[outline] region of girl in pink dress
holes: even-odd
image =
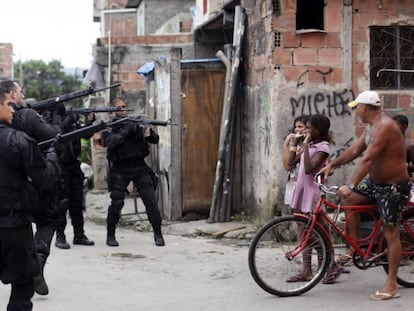
[[[291,204],[292,208],[295,212],[306,213],[311,213],[320,196],[320,190],[314,181],[315,175],[325,164],[328,160],[330,151],[329,145],[332,140],[330,132],[330,121],[326,116],[319,115],[312,115],[307,123],[304,133],[304,139],[302,145],[302,150],[301,154],[297,154],[292,148],[290,155],[289,162],[290,166],[299,162],[299,167],[297,181]],[[312,276],[311,261],[311,253],[303,255],[303,270],[298,274],[288,278],[287,282],[298,282],[310,280]],[[335,280],[342,271],[339,271],[334,267],[332,271],[335,271]],[[298,228],[298,236],[301,232],[301,228]],[[328,281],[333,281],[331,276]]]

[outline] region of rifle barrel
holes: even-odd
[[[90,87],[87,89],[79,91],[77,91],[69,93],[42,101],[35,104],[31,104],[27,107],[37,110],[41,110],[48,109],[52,106],[57,103],[64,102],[83,97],[89,95],[111,88],[116,87],[121,85],[122,84],[118,83],[107,87],[98,89],[92,89],[94,88]]]

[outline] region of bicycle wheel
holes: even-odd
[[[403,211],[402,220],[400,227],[400,237],[402,249],[402,254],[398,271],[397,279],[397,283],[405,287],[412,288],[414,287],[414,207]],[[388,275],[388,264],[382,266]]]
[[[331,254],[330,244],[326,236],[320,228],[316,227],[312,230],[311,237],[306,245],[301,244],[298,238],[298,232],[302,232],[302,237],[306,233],[307,221],[308,220],[291,215],[275,219],[264,225],[257,233],[250,244],[248,258],[250,273],[257,284],[263,289],[271,294],[283,297],[300,295],[308,291],[318,284],[323,276],[330,262]],[[311,279],[299,282],[287,282],[288,278],[298,274],[303,270],[303,258],[304,253],[310,256],[310,262],[313,275]],[[298,253],[291,258],[293,252]]]

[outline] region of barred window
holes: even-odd
[[[414,88],[414,26],[370,26],[370,79],[371,89],[410,89]]]

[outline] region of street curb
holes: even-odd
[[[251,239],[257,230],[256,226],[250,223],[235,221],[210,223],[205,219],[200,220],[186,221],[163,221],[162,229],[164,234],[175,235],[190,237],[208,237],[218,239]],[[148,221],[145,213],[145,209],[140,199],[136,201],[137,204],[138,214],[135,214],[135,209],[134,198],[126,196],[124,207],[123,207],[119,226],[143,232],[151,232],[152,228]],[[97,224],[102,225],[106,225],[107,208],[111,202],[108,191],[97,191],[93,190],[86,193],[85,198],[85,207],[86,205],[85,218]]]

